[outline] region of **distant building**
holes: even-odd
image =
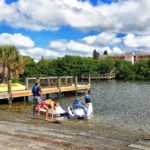
[[[150,58],[150,52],[149,54],[147,53],[140,54],[130,53],[124,53],[126,54],[121,54],[111,55],[107,55],[117,59],[123,59],[132,63],[133,64],[138,61],[145,58]],[[106,57],[105,55],[104,57],[102,56],[101,55],[100,59],[105,59]]]

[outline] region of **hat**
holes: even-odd
[[[80,98],[78,96],[75,100],[75,102],[80,102]]]

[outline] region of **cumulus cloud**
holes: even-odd
[[[29,56],[33,57],[36,61],[37,60],[41,59],[42,56],[45,56],[43,57],[47,59],[56,58],[60,56],[59,53],[58,53],[54,51],[50,51],[52,50],[37,47],[29,49],[21,49],[19,50],[22,55]]]
[[[120,48],[115,46],[115,47],[110,48],[109,45],[112,44],[112,45],[117,43],[121,42],[121,39],[116,37],[116,34],[114,33],[105,33],[103,32],[97,35],[89,36],[88,36],[81,39],[76,40],[64,40],[66,39],[50,41],[48,45],[48,48],[57,52],[63,56],[63,55],[70,54],[74,54],[84,56],[92,56],[93,50],[95,49],[101,54],[103,54],[104,50],[107,50],[109,54],[114,53],[123,53],[121,49]]]
[[[127,34],[129,35],[125,36],[123,41],[125,45],[125,46],[136,49],[144,49],[142,50],[146,49],[150,49],[150,36],[136,36],[133,34]]]
[[[93,45],[95,45],[108,46],[108,45],[117,43],[121,42],[121,39],[116,37],[116,34],[114,33],[109,33],[103,32],[97,35],[89,36],[88,36],[82,39],[85,43]]]
[[[94,49],[98,49],[98,47],[89,45],[80,41],[68,40],[59,40],[57,41],[50,41],[48,45],[48,48],[56,51],[62,54],[63,55],[74,54],[76,55],[91,56],[92,53]]]
[[[10,34],[6,33],[2,33],[1,35],[0,33],[0,45],[13,45],[17,47],[18,48],[31,48],[35,46],[35,44],[33,40],[29,37],[25,36],[20,33]]]
[[[42,0],[44,1],[38,0],[32,0],[32,5],[30,0],[20,0],[10,5],[6,4],[4,0],[1,0],[0,5],[0,21],[5,21],[10,25],[14,27],[20,27],[32,30],[56,30],[63,26],[68,26],[82,30],[91,31],[89,30],[107,31],[124,32],[128,33],[130,32],[148,34],[150,33],[150,5],[149,0],[127,0],[125,1],[121,0],[115,3],[111,3],[110,5],[103,4],[95,6],[93,6],[87,1],[84,2],[76,0]]]
[[[122,50],[118,47],[114,47],[111,52],[111,54],[123,54],[125,52]]]
[[[52,50],[43,48],[36,47],[36,46],[33,40],[29,37],[25,36],[20,33],[10,34],[6,33],[2,33],[1,35],[0,33],[0,45],[13,45],[17,47],[20,53],[20,54],[30,56],[34,58],[35,60],[39,60],[43,55],[45,57],[43,58],[48,58],[48,59],[52,58],[56,58],[62,55],[58,55],[60,54],[54,51],[56,50]]]

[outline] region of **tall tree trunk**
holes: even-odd
[[[2,69],[2,83],[6,83],[7,81],[7,69],[5,64],[3,64]]]

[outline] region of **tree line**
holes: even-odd
[[[37,63],[31,58],[27,56],[23,57],[27,60],[24,62],[26,62],[24,71],[23,75],[32,77],[33,76],[68,76],[66,75],[73,76],[78,76],[79,78],[83,75],[88,75],[88,74],[96,76],[97,75],[108,73],[112,72],[112,71],[116,73],[116,79],[127,80],[150,80],[150,59],[143,59],[135,63],[134,65],[130,62],[124,61],[126,60],[116,59],[109,57],[106,58],[101,60],[87,57],[75,56],[66,55],[66,56],[59,58],[51,60],[46,59],[45,60],[43,56]]]
[[[92,74],[90,75],[97,75],[102,74],[109,73],[112,71],[116,73],[116,79],[127,80],[150,80],[150,59],[143,59],[137,62],[133,65],[131,63],[124,60],[119,59],[115,59],[108,56],[104,59],[98,59],[97,56],[95,57],[94,53],[97,54],[93,50],[93,57],[89,57],[73,56],[67,55],[63,57],[54,59],[46,59],[43,57],[37,62],[35,62],[35,60],[29,56],[21,56],[17,50],[14,46],[0,46],[0,64],[1,72],[0,79],[1,77],[1,82],[7,82],[8,78],[12,77],[14,81],[18,81],[18,80],[22,81],[27,77],[51,76],[76,76],[81,77],[82,73],[84,75]],[[105,54],[107,53],[106,51]]]

